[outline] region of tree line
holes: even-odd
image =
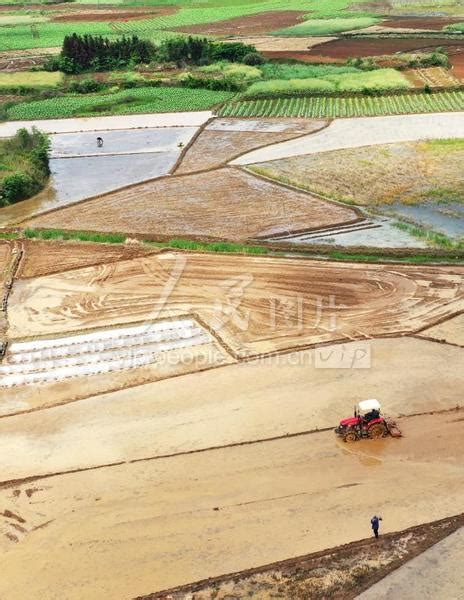
[[[254,46],[235,42],[228,43],[211,41],[206,38],[188,37],[179,36],[165,40],[158,46],[147,40],[142,40],[136,35],[113,40],[100,36],[73,34],[65,36],[60,56],[51,58],[46,65],[47,70],[60,70],[70,74],[88,71],[100,71],[111,70],[142,63],[159,62],[173,62],[180,66],[189,65],[205,65],[216,61],[225,60],[233,62],[244,62],[248,64],[259,64],[263,60]]]

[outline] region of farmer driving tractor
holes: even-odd
[[[341,420],[339,426],[335,429],[335,433],[341,437],[346,442],[350,442],[365,438],[378,439],[390,435],[393,437],[401,437],[401,433],[395,421],[382,415],[380,403],[374,399],[359,401],[354,411],[354,416]]]

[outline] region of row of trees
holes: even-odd
[[[78,73],[86,71],[96,71],[111,70],[141,63],[160,62],[174,62],[180,66],[192,64],[197,65],[204,65],[221,60],[251,64],[259,64],[262,60],[255,47],[237,42],[233,43],[213,42],[205,38],[189,37],[177,37],[165,40],[158,47],[149,41],[141,39],[137,36],[125,37],[115,40],[110,40],[101,36],[82,35],[74,34],[65,36],[60,56],[50,59],[46,66],[47,70],[61,70],[67,73]]]
[[[139,36],[125,37],[115,40],[110,40],[101,36],[83,35],[74,34],[65,36],[62,47],[61,58],[74,66],[76,70],[82,71],[90,69],[98,71],[128,64],[130,62],[138,63],[151,61],[156,51],[155,47],[150,41],[138,39]]]

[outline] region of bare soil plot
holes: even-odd
[[[317,553],[220,577],[143,596],[136,600],[160,600],[169,596],[174,600],[180,600],[188,596],[195,600],[208,600],[213,596],[217,598],[240,597],[267,597],[273,595],[284,600],[293,600],[297,598],[324,598],[329,597],[333,600],[345,600],[357,597],[360,592],[387,575],[386,583],[390,572],[395,579],[395,569],[402,565],[410,566],[409,560],[429,549],[434,550],[437,543],[441,540],[445,543],[464,522],[464,518],[461,515],[410,528],[401,532],[382,535],[379,540],[367,539]],[[455,574],[459,572],[459,566],[449,575],[447,583],[452,585]],[[417,573],[418,582],[425,580],[429,584],[428,577],[424,577],[425,571]],[[449,561],[443,561],[441,555],[436,564],[443,565]],[[408,592],[411,588],[411,573],[408,578]],[[462,552],[454,552],[460,561]],[[375,599],[382,597],[376,589]],[[413,588],[417,589],[416,577]],[[427,596],[428,588],[422,597]],[[450,595],[456,590],[450,589]],[[395,587],[394,595],[398,594]]]
[[[443,67],[430,67],[428,68],[408,70],[404,73],[410,82],[416,87],[422,88],[426,85],[432,88],[438,87],[443,88],[458,87],[461,85],[461,81],[456,77],[452,71]]]
[[[456,77],[462,81],[464,81],[464,49],[459,52],[454,52],[449,54],[450,61],[452,65],[452,71],[455,77]]]
[[[117,245],[110,244],[75,242],[68,241],[64,242],[58,241],[51,242],[39,240],[22,240],[24,254],[21,264],[21,269],[17,274],[17,278],[30,278],[69,270],[73,268],[77,268],[133,258],[155,253],[157,250],[137,244]]]
[[[345,341],[414,331],[464,310],[463,266],[434,267],[370,265],[245,256],[171,253],[163,253],[152,256],[92,267],[16,282],[9,303],[9,338],[43,335],[49,336],[96,327],[190,314],[198,315],[216,337],[220,337],[232,355],[243,357],[337,340]]]
[[[421,331],[418,335],[428,339],[433,339],[439,342],[444,342],[450,344],[454,344],[464,347],[464,313],[425,330]]]
[[[410,38],[412,39],[393,38],[389,39],[385,38],[355,38],[351,39],[340,39],[315,46],[309,51],[309,55],[316,57],[322,56],[332,58],[345,60],[350,57],[380,56],[400,52],[408,52],[414,50],[434,49],[438,47],[463,46],[455,40],[444,38]]]
[[[34,226],[70,229],[80,229],[145,234],[153,236],[191,236],[218,239],[240,240],[292,230],[308,229],[358,219],[356,213],[350,208],[336,205],[255,177],[238,169],[228,167],[209,172],[167,178],[138,185],[78,204],[32,219],[29,223]]]
[[[382,22],[382,27],[393,28],[397,28],[404,29],[402,28],[425,30],[431,30],[440,31],[446,26],[452,24],[462,22],[462,19],[458,18],[434,16],[426,17],[413,17],[403,16],[405,17],[395,16],[397,17],[390,18]]]
[[[401,440],[359,443],[349,452],[328,432],[157,460],[128,463],[33,481],[11,483],[0,492],[2,512],[0,545],[4,569],[9,575],[0,579],[0,594],[12,600],[22,600],[26,597],[50,598],[58,592],[69,600],[99,600],[103,598],[130,598],[177,585],[317,551],[372,535],[367,518],[373,507],[384,516],[383,533],[392,532],[459,513],[464,500],[461,423],[446,414],[408,419],[400,424],[407,435]],[[89,577],[89,572],[98,572],[98,578]]]
[[[149,10],[145,7],[139,9],[130,7],[132,8],[129,10],[114,9],[110,10],[105,9],[92,12],[84,9],[77,11],[71,11],[53,16],[52,21],[57,22],[74,22],[107,21],[112,21],[116,22],[150,18],[157,16],[164,16],[173,14],[179,9],[176,7],[159,7],[155,10]]]
[[[255,46],[257,50],[266,54],[269,52],[284,52],[305,51],[317,45],[337,39],[334,37],[290,37],[264,36],[258,37],[254,36],[249,37],[241,37],[240,40],[229,40],[232,42],[239,41],[245,44],[250,44]]]
[[[6,51],[0,52],[0,71],[27,71],[35,67],[42,66],[47,59],[52,55],[57,55],[60,51],[60,47],[56,48],[28,49]]]
[[[327,122],[314,120],[267,120],[251,121],[236,119],[217,119],[203,131],[188,150],[176,172],[178,174],[216,168],[228,162],[239,155],[259,147],[289,139],[318,130],[325,126]]]
[[[231,19],[207,24],[180,27],[175,30],[188,33],[223,36],[238,35],[255,35],[264,34],[297,24],[308,11],[270,11]]]
[[[368,146],[355,149],[346,149],[309,155],[303,155],[254,165],[253,167],[268,176],[279,180],[289,181],[295,185],[336,199],[365,206],[400,203],[405,204],[416,204],[431,200],[445,202],[461,202],[464,197],[464,183],[462,175],[462,167],[464,160],[464,140],[432,140],[421,142],[409,142]]]
[[[8,266],[10,261],[10,243],[4,240],[0,240],[0,282],[3,282],[3,277]]]

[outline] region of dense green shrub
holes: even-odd
[[[189,64],[204,65],[212,62],[225,60],[231,62],[242,62],[246,56],[252,54],[260,56],[254,46],[236,42],[228,43],[211,41],[206,38],[197,38],[191,37],[180,37],[170,38],[162,42],[157,53],[157,57],[159,61],[168,62],[173,62],[179,65],[184,64]]]
[[[69,86],[69,91],[78,93],[83,94],[92,93],[100,91],[103,87],[103,84],[91,78],[85,78],[87,79],[72,81]]]
[[[243,57],[242,62],[246,65],[253,66],[262,65],[265,61],[264,57],[258,53],[256,52],[250,52]]]
[[[49,150],[50,144],[48,136],[34,128],[31,133],[23,127],[9,140],[2,142],[0,150],[2,161],[5,167],[6,174],[0,182],[0,206],[4,206],[32,196],[41,189],[50,173],[49,166]]]
[[[257,50],[253,45],[249,45],[238,42],[211,42],[211,53],[210,55],[212,59],[217,61],[222,60],[226,60],[232,62],[243,62],[244,58],[251,53],[258,54]]]
[[[7,176],[3,179],[1,190],[1,197],[2,205],[7,205],[32,196],[40,187],[30,174],[19,171]]]
[[[197,77],[189,73],[186,77],[179,79],[179,82],[182,87],[195,88],[203,88],[211,90],[235,91],[239,91],[244,88],[239,82],[231,78],[223,77],[225,78]]]

